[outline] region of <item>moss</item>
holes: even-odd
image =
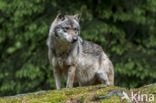
[[[113,98],[110,98],[106,99],[100,101],[103,103],[122,103],[120,101],[120,97],[116,96],[111,97]]]
[[[115,95],[110,98],[101,100],[97,100],[94,98],[98,98],[96,97],[106,95],[111,91],[116,90],[122,90],[126,92],[129,96],[131,91],[137,92],[139,91],[143,93],[154,94],[156,93],[156,85],[154,84],[150,86],[146,86],[136,89],[132,89],[128,90],[124,88],[120,88],[115,86],[110,86],[105,88],[95,89],[97,87],[102,86],[100,85],[85,87],[83,87],[71,88],[59,90],[53,90],[47,91],[43,93],[34,94],[36,93],[29,94],[26,96],[21,97],[7,98],[0,98],[0,103],[23,103],[21,102],[28,103],[62,103],[68,102],[77,103],[91,103],[89,102],[98,103],[121,103],[121,101],[124,103],[128,102],[125,100],[120,100],[122,99],[119,96]]]

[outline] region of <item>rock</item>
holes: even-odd
[[[152,85],[147,85],[140,88],[134,89],[136,88],[132,89],[128,90],[129,89],[122,88],[115,86],[96,85],[95,86],[83,87],[70,88],[66,89],[57,90],[41,91],[32,93],[24,94],[19,94],[14,96],[0,97],[0,103],[40,103],[122,103],[120,102],[126,103],[131,101],[132,102],[136,102],[136,100],[139,102],[140,103],[145,102],[156,103],[156,84],[150,84]],[[144,96],[143,101],[140,99],[142,96],[142,94],[147,94],[147,96]],[[134,100],[132,100],[132,94],[133,92],[133,97],[137,98]],[[154,96],[154,101],[153,99],[152,95]],[[140,97],[140,98],[137,97],[141,96]],[[153,101],[151,101],[152,99]],[[146,97],[148,98],[145,98]]]

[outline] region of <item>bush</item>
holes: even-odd
[[[0,0],[0,58],[0,96],[7,95],[12,95],[17,93],[28,92],[44,89],[55,89],[55,81],[54,83],[52,68],[49,63],[47,55],[47,51],[46,40],[48,36],[48,31],[51,23],[57,14],[61,12],[68,14],[82,13],[82,17],[80,22],[81,26],[81,35],[84,39],[92,41],[102,46],[104,50],[108,55],[113,62],[115,69],[115,85],[123,86],[128,88],[137,87],[154,82],[156,82],[156,64],[156,51],[156,32],[155,28],[156,24],[156,0],[142,0],[138,1],[134,0],[85,0],[64,0],[63,2],[60,0],[15,0]]]

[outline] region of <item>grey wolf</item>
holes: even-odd
[[[66,88],[70,88],[73,87],[73,82],[78,82],[80,86],[92,85],[102,83],[104,83],[108,85],[113,85],[114,83],[114,71],[112,63],[103,50],[100,46],[92,42],[84,40],[80,37],[80,23],[79,25],[80,15],[78,14],[74,15],[70,15],[58,14],[55,19],[52,23],[50,27],[49,34],[47,42],[48,48],[48,56],[50,63],[54,68],[54,76],[56,84],[56,88],[59,89],[61,88],[61,78],[63,75],[67,78],[66,87]]]

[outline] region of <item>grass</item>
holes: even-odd
[[[1,97],[0,99],[0,103],[121,103],[121,102],[122,101],[122,103],[125,103],[127,102],[127,100],[123,100],[119,96],[115,95],[112,97],[107,99],[99,100],[94,99],[100,96],[107,95],[110,91],[117,90],[121,90],[125,91],[129,96],[130,94],[130,92],[133,91],[136,93],[139,91],[140,92],[146,94],[144,93],[150,94],[156,94],[156,88],[156,84],[152,84],[154,85],[149,85],[141,87],[142,88],[134,89],[127,90],[129,89],[127,89],[114,86],[110,86],[105,88],[98,89],[96,90],[95,88],[100,86],[100,85],[85,87],[70,88],[66,89],[56,90],[50,90],[45,92],[37,93],[28,94],[27,96],[15,97],[11,97],[5,98],[7,97]],[[150,103],[156,103],[156,100],[154,101]],[[156,99],[156,96],[156,95],[155,95],[154,99]]]

